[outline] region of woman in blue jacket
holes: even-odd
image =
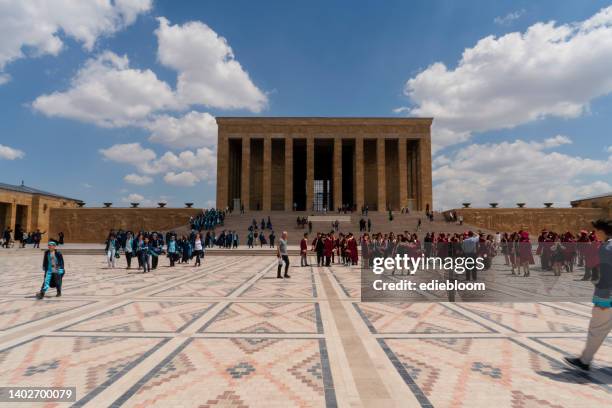
[[[178,250],[177,245],[176,238],[173,234],[169,238],[167,246],[167,255],[169,259],[171,268],[175,266],[175,263],[178,258]]]

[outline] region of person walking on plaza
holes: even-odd
[[[131,261],[135,251],[135,241],[131,232],[127,232],[126,237],[124,248],[124,252],[126,259],[127,265],[126,269],[130,269],[131,267]]]
[[[274,248],[274,245],[276,237],[274,233],[274,231],[270,231],[272,232],[269,235],[269,240],[270,248]]]
[[[159,254],[160,256],[162,251],[163,245],[163,240],[159,237],[157,233],[154,232],[150,241],[149,244],[151,248],[151,252],[152,262],[151,269],[154,270],[158,267]]]
[[[33,248],[40,248],[40,243],[42,239],[42,235],[43,235],[47,232],[41,232],[38,228],[35,233],[33,235],[33,240],[34,244]]]
[[[197,233],[194,240],[194,255],[196,256],[196,260],[194,266],[198,267],[201,266],[201,257],[203,257],[203,246],[200,233]]]
[[[175,263],[178,258],[178,250],[177,245],[176,238],[174,235],[170,235],[167,246],[167,255],[169,259],[170,265],[170,267],[174,267]]]
[[[317,266],[323,266],[324,264],[324,244],[323,237],[321,233],[317,233],[317,237],[315,239],[313,243],[314,250],[316,251],[317,262]]]
[[[325,266],[330,266],[331,264],[334,245],[334,238],[332,233],[325,235],[323,242],[324,248],[324,249]]]
[[[232,235],[232,248],[238,248],[239,243],[239,239],[238,234],[235,230]]]
[[[289,260],[287,244],[287,238],[288,236],[287,231],[283,231],[279,240],[277,251],[278,264],[277,271],[277,278],[290,278],[288,271],[290,263]],[[281,272],[283,264],[284,263],[284,274],[282,277]]]
[[[109,235],[109,237],[106,242],[105,251],[106,252],[108,268],[115,268],[115,260],[118,253],[118,242],[114,233]]]
[[[599,249],[600,274],[594,290],[592,315],[589,326],[588,335],[584,349],[580,357],[565,357],[565,361],[573,367],[588,371],[594,356],[612,329],[612,220],[604,220],[600,219],[592,223],[597,232],[602,235],[602,244]]]
[[[249,248],[253,248],[254,246],[254,234],[252,230],[250,230],[247,236],[247,247]]]
[[[193,249],[191,241],[187,237],[183,235],[181,239],[181,244],[182,242],[181,249],[181,262],[184,263],[189,263],[189,262],[192,257],[192,253]]]
[[[536,264],[535,263],[532,252],[532,248],[528,231],[520,231],[519,233],[518,254],[519,264],[523,271],[523,276],[527,278],[530,274],[530,265]]]
[[[142,233],[139,233],[137,237],[136,241],[134,244],[135,255],[138,263],[138,270],[139,270],[143,267],[142,262],[143,257],[141,255],[141,251],[144,246],[144,237]]]
[[[479,241],[479,236],[475,234],[471,231],[469,231],[466,238],[462,242],[462,250],[463,254],[466,259],[475,259],[478,245]],[[474,280],[475,282],[477,279],[477,272],[476,268],[472,266],[472,267],[466,269],[466,281]],[[442,244],[443,247],[449,244]]]
[[[11,235],[12,231],[10,228],[6,228],[3,233],[3,241],[4,239],[2,246],[6,248],[10,248],[11,239]]]
[[[151,268],[151,251],[149,243],[149,239],[148,236],[145,236],[142,241],[139,241],[138,254],[141,265],[144,273],[150,272]]]
[[[300,259],[301,265],[302,267],[307,266],[309,266],[307,259],[308,241],[308,234],[304,232],[304,236],[300,242],[300,253],[301,261]]]
[[[61,252],[57,251],[56,248],[57,244],[53,241],[48,241],[48,250],[45,251],[43,258],[42,268],[44,273],[44,278],[42,286],[40,290],[36,295],[36,299],[43,299],[47,290],[51,287],[55,287],[57,292],[56,297],[60,297],[63,277],[65,272],[64,265],[64,260]]]

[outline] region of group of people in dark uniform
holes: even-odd
[[[247,235],[247,240],[246,238],[248,248],[253,248],[258,240],[260,247],[262,247],[269,244],[269,248],[274,248],[275,244],[276,236],[273,230],[270,216],[268,216],[267,221],[262,218],[260,223],[257,222],[257,220],[253,219],[251,224],[248,228]],[[268,239],[266,239],[265,230],[269,230]]]
[[[43,236],[47,232],[41,232],[38,228],[35,232],[28,233],[18,225],[16,225],[15,232],[10,228],[5,229],[0,237],[2,240],[2,247],[6,248],[10,248],[14,243],[19,242],[19,248],[25,248],[27,244],[32,244],[34,248],[39,248]],[[59,232],[57,241],[53,241],[60,245],[64,245],[64,236],[63,232]]]

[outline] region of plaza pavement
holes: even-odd
[[[0,406],[39,407],[85,406],[90,407],[427,407],[603,407],[612,405],[612,340],[608,339],[599,352],[591,374],[578,373],[564,368],[562,356],[581,352],[591,311],[588,303],[360,303],[360,268],[335,265],[329,268],[299,267],[299,259],[292,257],[291,280],[276,280],[276,258],[264,256],[209,256],[198,269],[180,264],[170,269],[163,257],[158,270],[143,275],[134,270],[106,269],[103,256],[67,255],[63,296],[56,299],[53,288],[41,302],[33,298],[41,283],[41,251],[0,252],[0,386],[76,386],[77,403],[13,403]]]

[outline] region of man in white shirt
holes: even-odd
[[[281,272],[284,261],[285,267],[284,274],[284,278],[290,278],[289,274],[288,276],[289,260],[287,246],[287,235],[288,237],[287,231],[283,231],[277,248],[278,267],[277,270],[277,278],[282,279]]]

